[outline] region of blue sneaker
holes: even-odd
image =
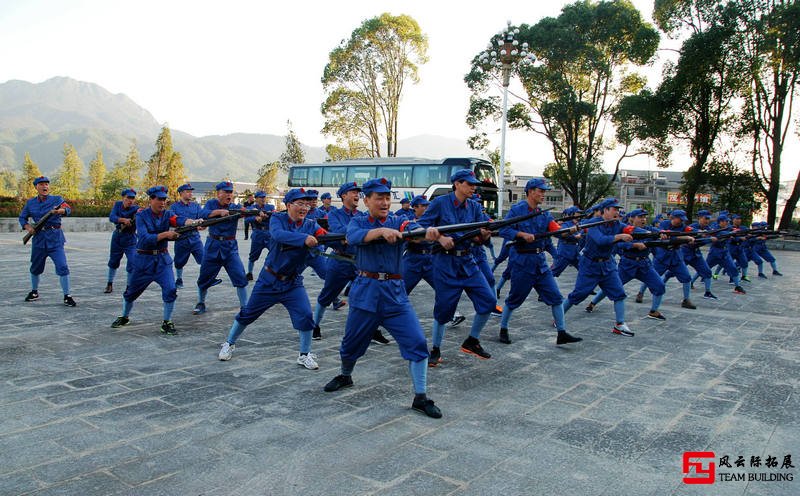
[[[193,310],[193,315],[198,315],[206,312],[206,307],[204,303],[197,303]]]

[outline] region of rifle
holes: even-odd
[[[33,225],[33,231],[25,234],[23,238],[23,244],[27,244],[27,243],[32,237],[40,232],[44,227],[46,223],[53,214],[55,213],[51,210],[42,216],[39,221]]]
[[[579,226],[575,226],[542,233],[534,233],[535,241],[537,241],[549,237],[572,233],[573,228],[579,230],[593,227],[608,223],[608,221],[602,219],[599,221]],[[507,244],[517,247],[527,244],[527,242],[521,239],[517,239]]]
[[[196,230],[201,227],[207,227],[226,222],[237,220],[244,215],[242,212],[237,212],[226,216],[207,219],[197,224],[180,226],[174,229],[175,232],[182,234]]]
[[[722,228],[710,231],[656,231],[645,233],[632,233],[634,240],[651,239],[656,239],[664,235],[671,237],[680,237],[684,236],[689,237],[705,237],[713,235],[724,230],[726,230]]]
[[[685,239],[675,238],[664,240],[652,240],[644,241],[643,244],[650,248],[656,248],[673,249],[678,247],[682,245],[690,243],[690,241]]]

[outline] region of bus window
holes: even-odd
[[[403,187],[407,188],[412,186],[412,166],[382,166],[379,169],[378,177],[384,177],[391,181],[394,188]]]
[[[414,166],[413,179],[413,187],[426,188],[433,184],[450,184],[450,176],[449,167],[440,165],[418,165]]]
[[[291,174],[288,181],[288,185],[291,187],[301,187],[307,185],[308,172],[308,168],[299,167],[295,167],[291,169]]]
[[[360,185],[372,178],[376,178],[376,167],[363,167],[349,166],[347,174],[347,182],[356,182]]]
[[[316,187],[322,185],[322,167],[307,167],[308,173],[307,183],[309,186]]]
[[[347,181],[347,167],[336,167],[328,166],[323,168],[322,181],[322,186],[329,187],[338,187]]]
[[[432,200],[437,197],[442,196],[449,194],[452,190],[452,188],[441,188],[441,187],[434,190],[428,194],[428,200]]]
[[[494,168],[488,163],[476,163],[474,168],[477,179],[482,182],[487,181],[491,182],[492,184],[496,184]]]

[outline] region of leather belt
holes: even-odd
[[[168,251],[165,247],[164,249],[152,250],[144,250],[138,249],[136,250],[137,254],[152,255],[157,255],[161,253],[167,253]]]
[[[516,249],[516,252],[520,254],[540,254],[546,251],[545,249],[541,248],[519,248],[521,249]]]
[[[402,279],[402,274],[396,274],[381,272],[376,273],[362,270],[363,271],[359,271],[359,275],[381,281],[392,280],[397,280]]]
[[[650,257],[646,256],[635,256],[623,255],[625,258],[636,261],[646,260]]]
[[[559,241],[568,244],[577,245],[579,241],[575,240],[566,239],[562,239]]]
[[[296,274],[287,275],[278,273],[268,266],[265,266],[265,269],[278,280],[283,281],[294,279],[296,276]]]
[[[594,257],[596,258],[591,258],[589,259],[595,262],[605,262],[610,260],[610,258],[606,257]]]
[[[59,225],[52,225],[50,226],[45,226],[40,230],[50,230],[61,229],[61,226]]]
[[[215,240],[222,241],[234,240],[237,238],[234,236],[221,236],[209,234],[209,237]]]
[[[415,246],[412,244],[408,244],[407,247],[407,251],[411,253],[418,254],[431,254],[433,249],[429,248],[423,248]]]
[[[444,250],[439,253],[458,257],[470,255],[470,250]]]
[[[253,226],[252,229],[252,230],[267,231],[270,229],[267,227],[257,227]]]
[[[338,256],[344,257],[349,259],[354,260],[355,258],[355,256],[349,253],[343,251],[335,250],[334,253]]]

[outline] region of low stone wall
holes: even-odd
[[[115,225],[110,222],[107,217],[66,217],[62,219],[62,229],[66,232],[104,232],[114,230]],[[0,218],[0,232],[22,232],[17,218]]]
[[[781,250],[796,251],[800,251],[800,240],[788,239],[771,239],[766,242],[767,247],[771,250]]]

